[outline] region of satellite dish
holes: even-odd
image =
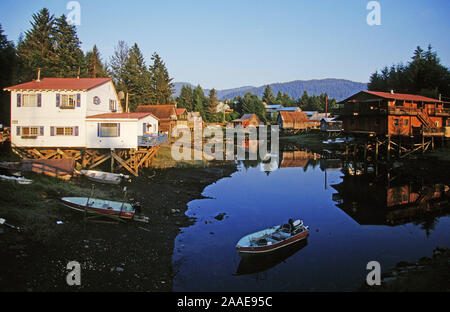
[[[119,100],[123,100],[125,97],[125,95],[123,91],[119,91],[118,95],[119,99]]]

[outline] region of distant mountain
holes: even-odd
[[[330,98],[335,98],[339,101],[344,99],[362,90],[367,90],[367,84],[343,79],[331,79],[311,80],[307,80],[305,81],[299,80],[283,83],[272,83],[270,84],[275,97],[278,92],[285,93],[296,99],[300,97],[305,90],[310,95],[319,95],[322,93],[327,93]],[[217,96],[219,100],[230,99],[234,98],[236,96],[243,96],[245,93],[250,92],[257,95],[258,97],[262,97],[266,85],[258,87],[248,86],[237,88],[221,90],[217,90]],[[184,82],[175,82],[175,96],[179,95],[183,85],[190,85],[195,88],[192,84]],[[209,89],[204,89],[206,97],[209,93]]]

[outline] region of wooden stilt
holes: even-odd
[[[111,149],[111,163],[110,172],[113,173],[114,173],[114,157],[112,157],[113,152],[114,154],[114,149]]]
[[[377,138],[376,140],[375,155],[375,160],[378,161],[378,156],[379,146],[379,142]]]
[[[425,149],[425,144],[424,139],[425,141],[424,136],[422,133],[422,152],[424,155]]]
[[[391,144],[391,140],[390,135],[388,135],[388,139],[387,154],[387,160],[390,161],[390,154]]]

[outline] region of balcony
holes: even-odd
[[[145,147],[147,148],[157,146],[162,144],[168,141],[168,135],[166,134],[146,134],[148,135],[138,136],[138,146],[141,147]]]
[[[445,136],[445,128],[443,127],[424,127],[422,130],[423,135],[426,136]]]

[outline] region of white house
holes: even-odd
[[[88,148],[136,148],[138,145],[138,137],[150,134],[158,133],[158,119],[150,113],[106,113],[97,115],[89,116],[86,118],[87,130],[86,144]]]
[[[145,116],[129,115],[123,114],[119,99],[111,79],[107,78],[43,78],[3,89],[11,92],[11,143],[18,147],[32,147],[113,148],[137,148],[139,135],[158,133],[158,119],[150,114]],[[117,129],[115,134],[113,128]],[[143,128],[145,123],[147,128]]]

